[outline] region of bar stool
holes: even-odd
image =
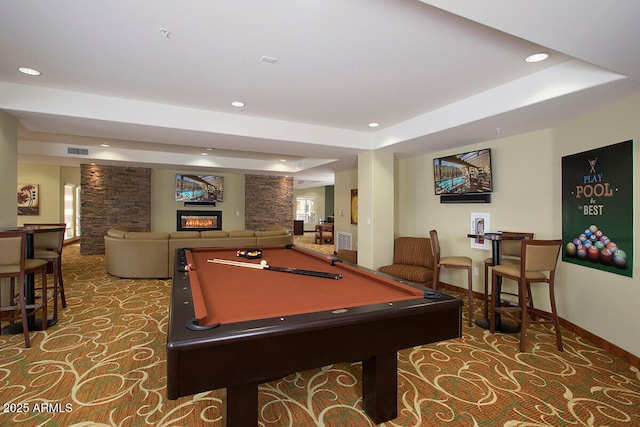
[[[430,241],[432,250],[434,257],[434,277],[433,281],[434,285],[434,289],[438,290],[439,284],[439,270],[442,268],[463,269],[467,269],[468,283],[467,295],[468,303],[468,322],[469,326],[472,326],[473,313],[473,299],[472,276],[472,262],[471,258],[462,256],[455,256],[441,257],[438,235],[436,230],[430,230]]]
[[[504,240],[501,244],[500,264],[519,264],[521,260],[520,258],[521,252],[521,240]],[[489,257],[484,260],[484,294],[486,303],[484,309],[484,314],[486,319],[489,319],[488,308],[489,304],[491,304],[491,297],[488,293],[490,282],[488,272],[489,268],[494,267],[492,257]],[[500,231],[504,235],[512,234],[525,236],[525,239],[533,239],[534,233],[524,232],[518,232]]]
[[[47,261],[38,259],[26,259],[25,255],[26,247],[26,231],[6,231],[0,232],[0,278],[10,278],[10,302],[4,306],[0,300],[0,322],[7,321],[12,324],[17,320],[21,320],[26,348],[30,348],[30,341],[27,316],[35,316],[38,311],[42,311],[42,331],[46,330],[48,324],[47,313],[47,302],[48,298],[46,281],[47,275]],[[28,304],[25,298],[26,288],[26,275],[40,272],[43,286],[41,302]],[[17,295],[15,287],[16,278],[18,282]],[[2,313],[10,313],[5,315]]]
[[[555,302],[554,281],[557,262],[562,244],[562,240],[540,240],[526,239],[521,241],[521,256],[522,262],[518,264],[506,264],[493,267],[492,278],[492,294],[497,298],[501,298],[496,294],[496,280],[498,276],[518,282],[518,306],[500,306],[490,305],[490,332],[495,334],[495,313],[504,313],[520,324],[520,351],[525,352],[525,341],[527,324],[544,323],[550,323],[554,325],[558,350],[563,351],[562,341]],[[548,285],[551,313],[533,307],[531,288],[532,283],[544,283]],[[531,315],[532,319],[527,318]]]

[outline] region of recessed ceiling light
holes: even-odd
[[[231,103],[233,107],[241,108],[245,106],[246,105],[242,102],[238,101],[235,101]]]
[[[378,127],[379,125],[379,123],[373,122],[371,123],[369,123],[368,126],[374,128],[374,127]]]
[[[103,143],[99,145],[102,147],[109,148],[110,146],[111,145],[107,143]]]
[[[266,56],[262,56],[261,59],[262,62],[266,62],[269,63],[274,64],[277,62],[277,58]]]
[[[204,152],[202,152],[201,155],[204,156],[208,156],[208,153]]]
[[[280,162],[285,162],[288,160],[284,159],[280,159]]]
[[[37,70],[31,68],[25,67],[20,67],[18,70],[26,75],[37,76],[41,75],[41,72]]]
[[[545,60],[549,57],[549,53],[540,52],[542,53],[537,53],[529,56],[525,58],[525,61],[529,63],[533,63],[540,62]]]

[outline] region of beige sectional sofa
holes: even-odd
[[[203,231],[151,232],[129,232],[125,227],[115,227],[110,229],[104,237],[105,244],[106,273],[123,278],[170,278],[173,273],[175,252],[177,248],[190,247],[226,247],[230,248],[257,247],[291,244],[294,239],[288,230],[278,226],[269,226],[263,231],[244,230],[226,231],[221,230]]]

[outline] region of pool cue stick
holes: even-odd
[[[246,262],[235,261],[220,259],[208,259],[207,262],[243,267],[251,268],[274,271],[290,273],[324,278],[337,279],[343,278],[341,274],[316,271],[283,267],[274,267],[266,265],[257,264]]]
[[[222,264],[237,266],[251,268],[259,269],[263,269],[267,266],[264,266],[260,264],[255,264],[253,263],[236,261],[220,259],[208,259],[207,262],[217,263]]]

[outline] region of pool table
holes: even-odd
[[[214,389],[226,388],[226,402],[222,416],[228,426],[256,426],[258,421],[258,385],[301,371],[340,362],[362,361],[363,410],[377,424],[397,417],[397,350],[461,336],[461,300],[411,283],[404,283],[382,274],[287,244],[287,246],[262,248],[262,258],[251,259],[239,258],[236,249],[218,248],[185,248],[177,249],[167,339],[167,395],[172,399]],[[337,275],[332,278],[224,264],[214,260],[252,263],[256,268],[263,259],[269,265]]]

